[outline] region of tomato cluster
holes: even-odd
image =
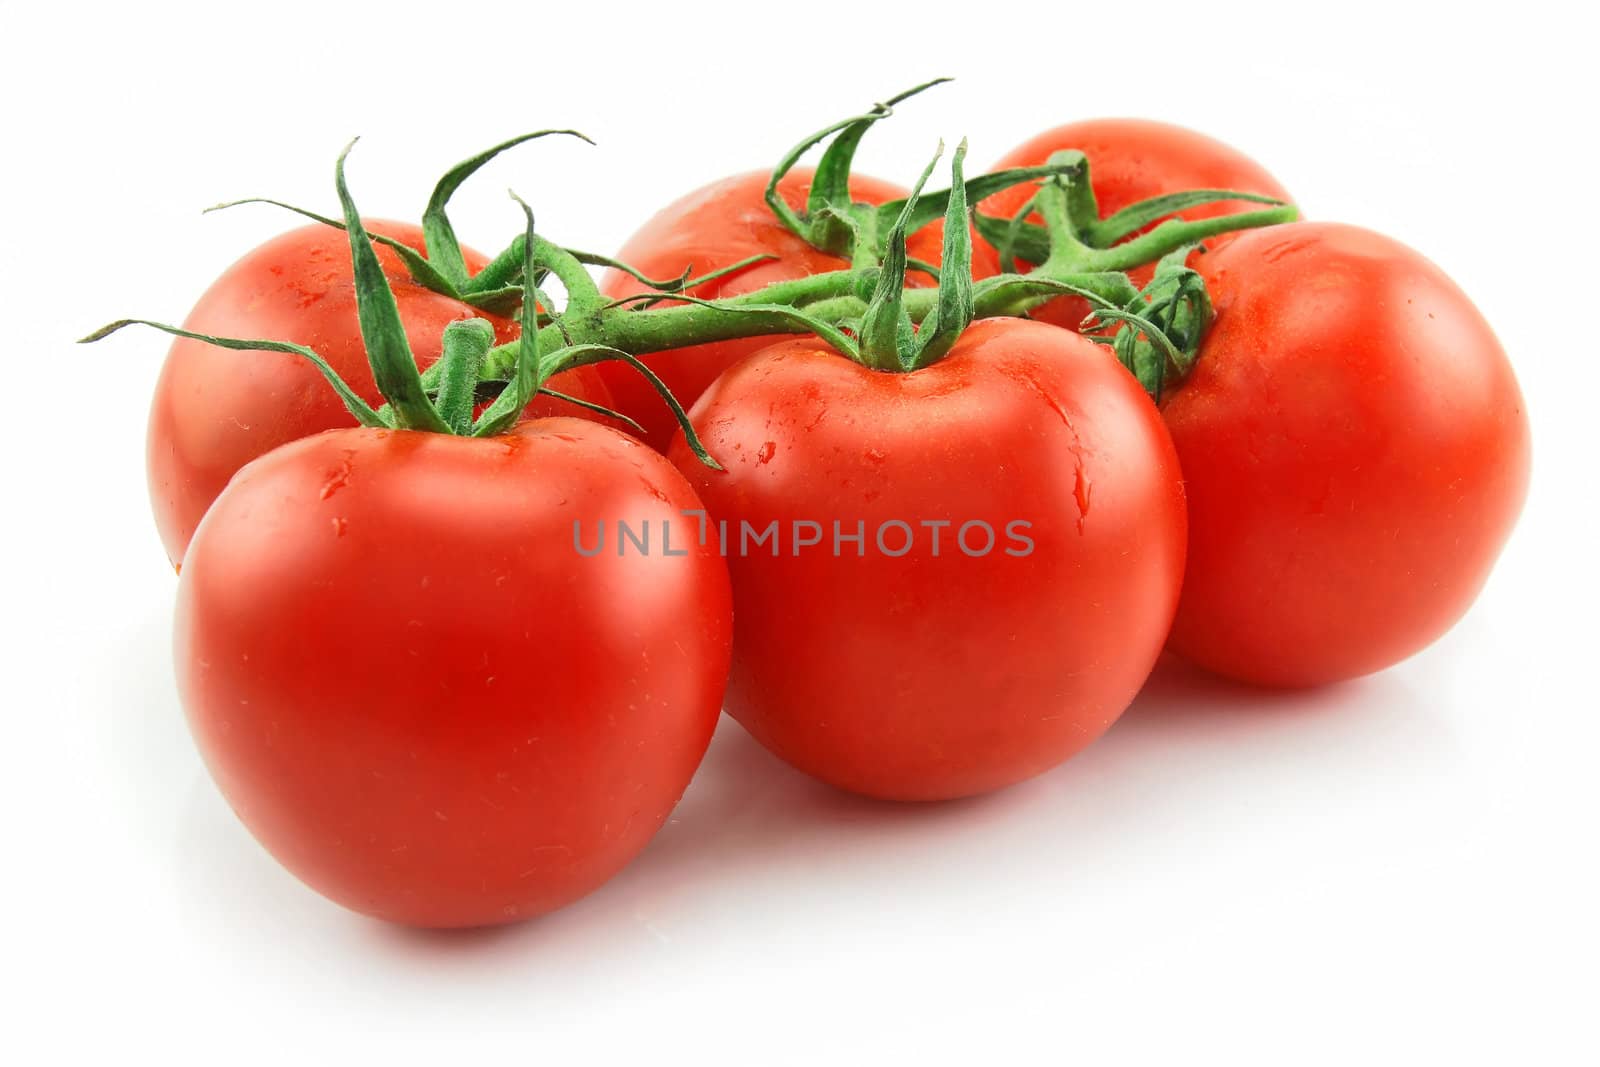
[[[171,350],[153,401],[147,455],[158,529],[180,573],[175,647],[180,693],[201,752],[227,799],[260,842],[308,884],[352,909],[406,924],[469,926],[538,915],[591,891],[641,851],[689,784],[723,708],[782,760],[837,787],[888,800],[937,800],[994,791],[1051,769],[1100,736],[1131,703],[1164,649],[1224,676],[1261,685],[1323,685],[1385,668],[1435,640],[1469,607],[1518,517],[1529,474],[1528,422],[1507,358],[1481,314],[1438,268],[1398,242],[1350,226],[1299,221],[1228,235],[1179,256],[1204,284],[1211,318],[1186,373],[1154,397],[1093,334],[1091,293],[1050,290],[1013,314],[978,319],[925,362],[885,368],[840,345],[871,334],[874,303],[809,336],[798,300],[790,334],[768,324],[595,360],[580,336],[490,432],[494,402],[474,375],[505,350],[527,368],[557,315],[540,292],[529,225],[520,319],[466,296],[491,260],[465,249],[445,292],[420,280],[414,263],[441,233],[384,221],[362,225],[347,201],[346,234],[320,223],[288,233],[244,256],[201,298]],[[712,183],[666,207],[632,239],[571,328],[675,308],[681,315],[858,266],[836,248],[817,248],[764,203],[765,174]],[[1197,187],[1289,200],[1273,176],[1226,145],[1169,125],[1117,120],[1062,125],[1017,148],[996,169],[1040,167],[1082,151],[1102,216]],[[904,285],[947,292],[968,254],[952,214],[914,228]],[[1019,225],[1044,221],[1023,182],[979,199],[978,213]],[[970,251],[973,279],[1027,278],[1016,248],[979,240]],[[198,335],[271,338],[315,351],[321,369],[292,352],[218,353]],[[900,202],[905,189],[858,175],[847,186],[857,206]],[[819,172],[786,169],[770,187],[797,211]],[[1220,218],[1241,205],[1218,197],[1181,209],[1184,220]],[[472,356],[449,355],[475,317],[489,324]],[[680,422],[656,392],[660,381],[690,411]],[[330,369],[350,385],[344,404],[322,379]],[[842,305],[883,283],[887,260]],[[1131,340],[1153,341],[1158,326],[1138,318]],[[1129,271],[1135,286],[1154,285],[1148,264]]]

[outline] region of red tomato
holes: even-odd
[[[810,339],[781,343],[741,363],[711,386],[692,411],[692,421],[725,473],[699,466],[679,436],[669,455],[700,493],[712,518],[728,523],[727,547],[735,597],[735,643],[727,709],[764,745],[803,771],[845,789],[886,799],[923,800],[978,794],[1013,784],[1057,765],[1103,733],[1131,701],[1162,649],[1179,589],[1184,555],[1184,502],[1177,462],[1157,412],[1131,376],[1090,341],[1055,328],[1015,319],[974,324],[943,360],[910,374],[869,370]],[[776,522],[779,545],[746,543]]]
[[[1347,679],[1394,664],[1435,640],[1464,613],[1482,586],[1519,513],[1529,473],[1529,436],[1522,397],[1503,350],[1482,316],[1447,276],[1424,257],[1388,238],[1346,225],[1301,223],[1246,234],[1200,264],[1219,312],[1190,377],[1168,395],[1163,411],[1182,463],[1190,500],[1189,568],[1171,642],[1173,649],[1201,666],[1234,678],[1273,685],[1309,685]]]
[[[664,208],[629,239],[617,257],[652,278],[676,277],[689,268],[699,276],[761,254],[778,258],[693,289],[691,295],[711,299],[741,295],[774,283],[850,267],[848,261],[820,252],[782,224],[763,200],[769,172],[751,172],[706,185]],[[724,370],[779,338],[768,336],[700,345],[641,356],[687,409]],[[664,451],[678,427],[669,410],[643,378],[619,364],[602,364],[599,368],[618,410],[641,423],[651,446]],[[855,174],[850,187],[855,201],[875,204],[906,197],[907,189],[873,178]],[[943,226],[937,223],[919,230],[908,243],[911,257],[938,263]],[[779,193],[798,210],[809,192],[813,170],[797,167],[780,182]],[[629,275],[615,270],[606,273],[600,288],[616,299],[649,290]],[[908,285],[928,283],[926,276],[912,275]]]
[[[1288,200],[1290,195],[1271,174],[1232,147],[1182,127],[1138,119],[1095,119],[1068,124],[1046,131],[1003,156],[992,169],[1042,165],[1055,150],[1078,149],[1088,156],[1092,186],[1103,218],[1146,198],[1197,189],[1230,189]],[[1090,307],[1079,297],[1061,297],[1033,311],[1032,317],[1075,331]],[[988,197],[979,207],[986,214],[1010,219],[1037,189],[1029,182]],[[1183,219],[1200,220],[1261,207],[1244,201],[1225,201],[1193,207],[1180,213]],[[974,247],[974,277],[983,278],[1000,273],[999,254],[981,240]],[[1144,287],[1154,269],[1147,265],[1129,273],[1136,285]],[[1214,251],[1228,242],[1234,234],[1208,240],[1207,247]]]
[[[299,355],[265,352],[228,352],[182,337],[173,343],[156,387],[148,428],[147,465],[156,523],[171,562],[180,564],[199,520],[234,473],[249,461],[285,443],[328,429],[357,424],[319,373]],[[229,268],[201,298],[184,323],[188,330],[215,335],[293,342],[313,348],[369,403],[380,403],[359,331],[348,238],[342,231],[320,224],[292,230],[259,246]],[[449,322],[478,315],[492,321],[501,342],[517,337],[517,323],[489,315],[414,283],[396,254],[379,244],[378,251],[418,363],[425,368],[439,357],[443,329]],[[550,387],[606,405],[610,398],[598,374],[588,368],[553,378]],[[421,228],[403,223],[371,219],[369,230],[422,248]],[[530,414],[582,414],[572,405],[540,397],[530,408]],[[487,261],[464,248],[469,270],[477,271]]]
[[[691,542],[666,553],[578,553],[575,521],[592,548],[597,523],[657,527],[700,505],[686,483],[664,459],[618,431],[580,420],[556,417],[523,423],[508,435],[484,440],[406,431],[336,430],[283,446],[243,468],[214,503],[193,540],[179,583],[175,644],[181,694],[199,749],[233,809],[265,847],[304,882],[348,908],[399,923],[439,927],[498,923],[543,913],[584,895],[622,868],[658,830],[690,780],[718,719],[731,641],[730,597],[723,561]]]

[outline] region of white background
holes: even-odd
[[[83,9],[0,0],[4,336],[4,722],[5,1029],[30,1064],[156,1052],[169,1062],[598,1063],[1181,1063],[1596,1062],[1595,765],[1600,736],[1594,693],[1596,299],[1592,35],[1575,6],[1521,3],[1492,17],[1354,5],[1097,6],[1075,27],[1072,4],[990,4],[973,17],[922,7],[849,5],[849,17],[758,5],[473,4],[348,16],[334,3]],[[533,201],[546,235],[609,250],[655,208],[706,179],[769,164],[800,135],[938,73],[960,79],[912,103],[868,140],[861,169],[909,182],[938,138],[971,135],[973,172],[1033,132],[1073,118],[1126,113],[1185,123],[1234,143],[1272,169],[1312,216],[1362,223],[1418,246],[1452,273],[1498,326],[1527,391],[1536,448],[1533,492],[1519,530],[1477,608],[1435,648],[1384,675],[1331,690],[1276,696],[1164,673],[1103,742],[1043,779],[981,801],[918,809],[861,802],[801,779],[727,724],[673,822],[622,877],[571,909],[517,928],[450,936],[397,930],[339,911],[282,873],[235,822],[205,776],[183,728],[168,661],[173,581],[147,515],[142,461],[145,406],[166,344],[147,332],[85,350],[69,340],[125,313],[177,320],[223,266],[292,221],[264,207],[200,217],[200,206],[257,193],[332,211],[332,158],[358,132],[350,179],[366,213],[415,218],[442,168],[513,133],[554,124],[581,127],[601,146],[540,142],[491,167],[458,197],[457,226],[469,244],[497,248],[521,223],[505,185]]]

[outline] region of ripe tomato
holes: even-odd
[[[527,421],[505,436],[477,439],[418,432],[353,429],[326,432],[279,448],[243,468],[220,495],[197,531],[180,578],[175,641],[181,696],[200,750],[231,806],[263,845],[304,882],[350,909],[422,927],[499,923],[543,913],[584,895],[624,866],[664,823],[707,747],[720,708],[732,636],[726,567],[714,552],[689,543],[671,552],[580,555],[574,521],[591,544],[595,523],[657,526],[699,506],[692,491],[664,459],[615,430],[574,418]]]
[[[1171,640],[1174,650],[1201,666],[1235,678],[1274,685],[1310,685],[1350,678],[1391,665],[1434,641],[1464,613],[1482,586],[1520,511],[1528,480],[1530,442],[1522,397],[1502,348],[1476,308],[1442,271],[1411,249],[1374,233],[1341,224],[1301,223],[1246,234],[1200,264],[1218,311],[1191,376],[1167,396],[1163,412],[1181,459],[1190,500],[1190,562]]]
[[[882,798],[918,800],[958,797],[998,789],[1050,769],[1094,740],[1121,714],[1146,678],[1164,642],[1178,593],[1184,557],[1184,501],[1176,458],[1156,410],[1129,373],[1085,338],[1041,324],[1000,319],[972,325],[943,360],[909,374],[869,370],[810,339],[781,343],[747,359],[713,384],[692,410],[691,420],[725,473],[699,466],[679,436],[669,454],[700,494],[712,519],[725,523],[735,602],[735,639],[727,710],[763,744],[798,768],[842,788]],[[751,543],[774,522],[779,543]],[[721,530],[708,523],[707,536],[721,547]]]
[[[319,373],[299,355],[267,352],[226,353],[200,341],[175,339],[156,386],[148,427],[147,466],[155,520],[170,560],[180,565],[195,529],[213,500],[240,467],[277,446],[331,428],[355,426],[355,421]],[[360,336],[348,239],[341,230],[313,224],[284,234],[254,249],[220,276],[200,299],[183,324],[188,330],[214,335],[287,341],[313,347],[368,403],[381,403]],[[414,283],[396,254],[379,244],[377,252],[394,293],[418,364],[425,367],[438,359],[443,328],[451,321],[478,315],[491,321],[501,342],[517,337],[516,322],[491,316]],[[552,379],[551,388],[606,405],[610,398],[597,372],[586,368]],[[373,219],[370,230],[420,248],[424,245],[420,227]],[[583,414],[575,406],[541,397],[530,408],[530,414]],[[486,261],[479,254],[463,249],[470,270],[479,270]]]
[[[847,261],[819,251],[784,226],[763,200],[769,173],[751,172],[709,184],[668,205],[631,237],[617,257],[652,278],[676,277],[688,268],[698,275],[728,267],[756,255],[778,257],[691,290],[690,294],[707,300],[749,293],[771,284],[850,267]],[[727,368],[778,339],[770,336],[704,344],[640,357],[658,374],[686,409]],[[668,410],[641,376],[618,363],[599,366],[617,409],[641,423],[651,446],[664,451],[678,427]],[[859,202],[877,204],[905,197],[907,190],[876,178],[854,175],[851,182],[852,197]],[[910,256],[932,263],[938,263],[943,227],[938,223],[919,230],[908,243]],[[798,210],[805,204],[813,171],[797,167],[780,182],[779,193]],[[611,270],[602,278],[601,289],[617,299],[649,290],[624,272]],[[908,285],[928,284],[925,275],[912,274]]]
[[[1067,124],[1045,132],[1005,154],[992,169],[1042,165],[1054,151],[1077,148],[1088,156],[1092,186],[1103,218],[1144,199],[1196,189],[1230,189],[1288,200],[1290,195],[1268,171],[1230,146],[1183,127],[1138,119],[1096,119]],[[1063,296],[1036,309],[1031,317],[1075,330],[1090,310],[1083,298]],[[1024,183],[986,198],[979,207],[986,214],[1009,219],[1035,193],[1035,186]],[[1192,207],[1179,214],[1185,219],[1200,220],[1260,207],[1245,201],[1224,201]],[[983,278],[1000,273],[1000,255],[981,240],[974,245],[974,277]],[[1131,279],[1142,288],[1149,280],[1153,267],[1145,266],[1130,272]],[[1207,241],[1207,248],[1216,251],[1236,235],[1226,235]]]

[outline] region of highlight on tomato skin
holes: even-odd
[[[712,182],[672,202],[644,224],[624,245],[617,257],[650,277],[674,277],[689,269],[697,276],[726,268],[753,256],[768,255],[775,258],[690,290],[690,295],[708,299],[738,296],[772,284],[850,267],[848,261],[818,250],[782,224],[762,198],[770,175],[765,171],[753,171]],[[777,339],[771,335],[703,344],[641,355],[687,409],[724,370]],[[653,390],[635,373],[616,363],[596,368],[612,396],[612,406],[646,427],[645,441],[664,452],[678,427]],[[851,195],[857,202],[879,204],[906,196],[906,188],[863,174],[851,175]],[[805,204],[815,170],[796,166],[778,184],[779,195],[796,207]],[[931,264],[939,263],[943,226],[936,222],[911,237],[911,256]],[[649,291],[629,274],[612,269],[602,278],[601,289],[610,297],[621,298]],[[931,284],[926,275],[912,271],[907,283],[916,286]]]
[[[1524,401],[1506,354],[1480,311],[1441,269],[1400,242],[1357,227],[1328,223],[1294,223],[1242,235],[1200,266],[1218,312],[1192,374],[1164,399],[1163,413],[1183,467],[1190,504],[1189,565],[1171,639],[1172,649],[1195,664],[1235,679],[1267,685],[1306,686],[1338,682],[1392,666],[1432,643],[1462,616],[1482,588],[1521,511],[1530,475],[1530,437]]]
[[[691,410],[691,420],[726,471],[711,471],[696,463],[679,438],[668,452],[716,519],[740,533],[815,521],[831,538],[835,521],[866,538],[862,546],[728,546],[735,607],[734,650],[727,709],[756,739],[795,767],[837,787],[876,798],[925,801],[977,795],[1014,784],[1060,764],[1108,729],[1144,684],[1167,636],[1183,573],[1185,508],[1177,461],[1158,413],[1131,375],[1085,338],[1045,325],[1005,318],[973,324],[944,358],[909,374],[867,369],[811,339],[767,347],[721,377]],[[956,543],[968,523],[985,524],[997,543],[977,557]],[[1004,551],[1015,522],[1024,522],[1029,548]],[[943,549],[930,540],[930,524],[945,523]]]
[[[452,927],[503,923],[543,914],[587,894],[627,864],[662,826],[699,764],[720,714],[731,639],[730,593],[724,561],[688,541],[674,555],[575,552],[573,521],[659,525],[701,505],[682,477],[664,459],[618,431],[574,418],[525,421],[508,435],[486,438],[360,428],[330,431],[283,446],[241,469],[200,524],[180,576],[174,641],[180,693],[196,743],[226,799],[253,835],[291,872],[328,898],[366,915],[413,926]]]
[[[1146,119],[1104,118],[1075,121],[1044,131],[999,157],[991,171],[1043,164],[1056,150],[1075,149],[1085,152],[1090,164],[1090,181],[1102,218],[1145,199],[1196,189],[1223,189],[1264,195],[1288,202],[1293,200],[1284,186],[1261,165],[1227,144],[1185,127]],[[1081,297],[1063,296],[1032,311],[1030,317],[1075,331],[1091,308]],[[984,199],[978,209],[988,215],[1010,219],[1034,193],[1030,186],[1014,186]],[[1181,218],[1192,220],[1216,218],[1254,206],[1235,199],[1199,205],[1181,211]],[[1001,259],[994,247],[980,240],[974,244],[973,267],[977,279],[1001,273]],[[1143,266],[1128,272],[1135,285],[1142,287],[1150,281],[1152,266]],[[1207,249],[1216,251],[1238,236],[1232,234],[1206,239]]]
[[[147,436],[147,468],[154,519],[170,561],[180,564],[201,517],[231,477],[245,464],[283,444],[328,429],[355,426],[355,420],[315,369],[297,355],[268,352],[241,354],[220,351],[200,341],[180,337],[172,343],[152,397]],[[287,341],[313,347],[369,403],[381,402],[358,326],[353,273],[347,236],[333,227],[315,224],[293,229],[251,250],[221,274],[190,311],[184,326],[198,333]],[[518,336],[518,324],[420,286],[392,250],[379,244],[377,251],[419,366],[427,367],[438,359],[444,326],[455,320],[481,316],[493,324],[499,343]],[[552,388],[605,406],[611,397],[594,368],[580,368],[551,381]],[[370,231],[422,248],[422,229],[404,222],[370,220]],[[529,413],[595,417],[566,402],[540,396]],[[479,270],[488,260],[470,249],[462,250],[470,270]]]

